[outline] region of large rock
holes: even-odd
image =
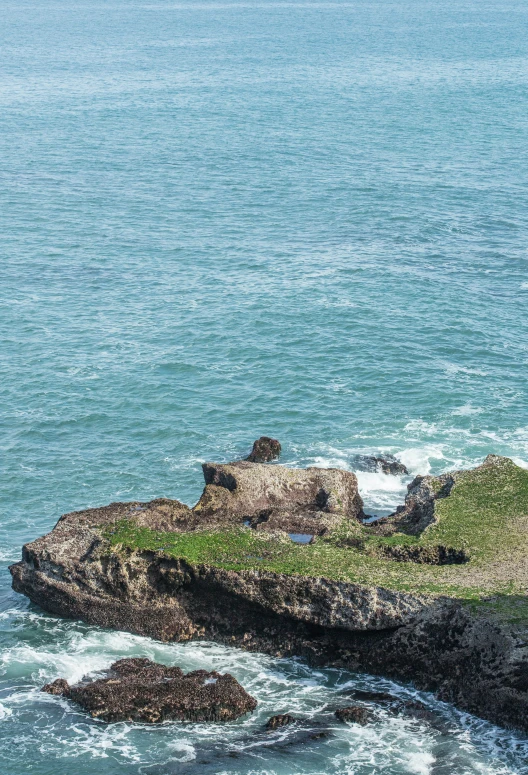
[[[127,721],[132,722],[157,723],[169,720],[200,722],[221,722],[230,721],[254,710],[257,704],[256,700],[248,694],[232,675],[196,670],[185,675],[179,667],[167,667],[143,658],[121,659],[113,664],[105,677],[91,682],[85,681],[71,688],[63,678],[43,687],[42,691],[65,696],[80,705],[94,717],[108,722]]]
[[[331,515],[339,515],[354,520],[360,520],[363,516],[363,503],[358,491],[357,478],[353,473],[337,469],[325,469],[312,467],[305,469],[296,469],[241,461],[228,464],[204,463],[203,469],[206,485],[203,495],[192,511],[206,519],[222,514],[235,520],[250,519],[257,517],[267,510],[282,512],[287,516],[324,513]]]
[[[279,458],[281,451],[281,445],[279,441],[269,437],[263,436],[254,442],[252,450],[250,454],[246,459],[247,461],[255,463],[264,463],[272,461]]]

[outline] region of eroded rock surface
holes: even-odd
[[[250,454],[246,459],[247,461],[255,463],[263,463],[270,462],[280,457],[281,451],[281,445],[279,441],[269,437],[263,436],[254,442],[252,450]]]
[[[178,667],[167,667],[143,658],[121,659],[113,664],[105,677],[92,681],[84,681],[77,685],[70,687],[64,679],[59,679],[43,687],[42,691],[52,694],[65,696],[80,705],[94,717],[110,722],[125,721],[136,721],[146,723],[158,723],[169,720],[200,722],[222,722],[234,720],[256,708],[257,701],[248,694],[232,675],[198,670],[186,674]]]
[[[356,476],[351,472],[334,469],[309,468],[297,469],[241,461],[228,464],[204,463],[203,468],[206,485],[203,495],[192,511],[206,519],[216,515],[223,514],[233,519],[255,518],[267,509],[290,517],[322,513],[357,520],[363,518],[363,503],[359,494]]]
[[[409,472],[406,466],[391,455],[376,456],[360,455],[356,455],[354,459],[355,464],[362,470],[373,472],[381,472],[390,475],[408,475]]]
[[[363,726],[369,723],[372,717],[370,711],[364,706],[356,705],[358,706],[350,706],[336,710],[335,715],[337,719],[343,722],[357,723]]]

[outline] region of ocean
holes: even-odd
[[[401,503],[412,475],[474,466],[489,453],[506,455],[528,468],[528,4],[511,0],[396,0],[315,2],[270,0],[2,0],[0,32],[0,467],[0,758],[5,775],[118,775],[527,775],[528,740],[384,679],[309,666],[212,644],[167,644],[52,617],[10,590],[9,564],[19,559],[22,544],[50,530],[61,513],[116,501],[172,497],[193,505],[203,488],[201,462],[240,459],[262,433],[281,440],[283,464],[354,468],[357,454],[392,453],[408,466],[409,478],[358,472],[367,512],[386,515]],[[39,693],[42,684],[59,676],[75,680],[130,654],[185,667],[230,670],[258,700],[257,714],[228,726],[166,724],[156,728],[93,721],[68,702]],[[339,725],[329,708],[346,685],[420,697],[438,718],[436,724],[388,715],[369,728]],[[267,716],[289,711],[301,714],[329,732],[327,738],[301,742],[290,728],[272,739],[261,734]]]

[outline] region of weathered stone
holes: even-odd
[[[231,675],[197,670],[185,675],[179,667],[167,667],[142,658],[122,659],[113,664],[104,678],[70,687],[62,678],[42,689],[53,694],[62,694],[81,706],[94,717],[110,722],[125,721],[149,723],[157,723],[169,720],[201,722],[211,721],[220,722],[233,720],[255,709],[257,703]]]
[[[52,695],[67,696],[69,695],[70,688],[68,682],[64,679],[57,679],[50,683],[43,686],[41,691]]]
[[[113,503],[108,506],[88,509],[82,511],[68,513],[60,517],[58,524],[67,530],[71,524],[76,531],[85,527],[99,524],[103,526],[124,520],[130,520],[141,527],[146,527],[156,531],[180,532],[194,529],[198,523],[198,519],[187,505],[175,500],[161,498],[148,502],[141,502]]]
[[[371,472],[381,472],[385,474],[396,475],[408,475],[409,472],[406,466],[391,455],[376,456],[362,455],[354,455],[352,462],[354,468]]]
[[[364,706],[348,706],[350,707],[341,708],[335,711],[335,715],[337,719],[343,722],[350,722],[359,724],[364,726],[371,721],[371,715],[368,709]]]
[[[274,532],[283,531],[293,534],[305,534],[319,536],[326,534],[340,525],[343,516],[336,514],[331,514],[320,511],[306,511],[302,513],[292,513],[286,510],[274,509],[265,509],[249,520],[250,526],[258,531]]]
[[[266,728],[269,730],[274,730],[278,728],[283,727],[294,723],[298,720],[290,714],[278,714],[270,718],[266,724]]]
[[[204,463],[203,468],[206,487],[200,500],[193,510],[195,514],[207,519],[220,513],[236,519],[253,518],[268,509],[299,515],[309,512],[323,512],[329,514],[340,514],[350,519],[361,519],[363,515],[363,504],[358,491],[357,479],[353,473],[336,469],[324,469],[318,468],[296,469],[241,461],[228,464]]]
[[[381,557],[400,562],[414,562],[419,564],[442,565],[464,564],[468,562],[470,558],[467,552],[462,549],[456,549],[442,545],[424,546],[402,545],[404,546],[387,546],[379,549],[377,554]]]
[[[272,461],[279,458],[281,451],[281,445],[279,441],[269,437],[263,436],[254,442],[252,450],[250,454],[246,459],[247,461],[255,463],[264,463]]]

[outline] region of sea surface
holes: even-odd
[[[11,591],[7,566],[19,558],[22,544],[50,530],[61,513],[114,501],[173,497],[193,505],[202,490],[201,462],[242,457],[261,433],[281,439],[284,464],[354,468],[357,453],[395,453],[413,475],[475,465],[493,451],[528,467],[528,3],[513,0],[388,0],[315,2],[270,0],[2,0],[0,12],[0,563],[0,771],[12,775],[527,775],[528,740],[418,694],[432,711],[433,722],[382,714],[372,726],[339,725],[331,712],[347,687],[389,690],[405,698],[417,695],[411,686],[207,644],[167,644],[52,617]],[[39,693],[42,684],[59,676],[75,681],[125,655],[142,655],[187,668],[230,670],[259,701],[257,714],[227,726],[165,724],[158,728],[96,722],[66,701]],[[409,479],[359,471],[361,490],[369,513],[386,514],[402,501]],[[310,741],[291,728],[270,736],[261,731],[269,714],[290,711],[329,735]]]

